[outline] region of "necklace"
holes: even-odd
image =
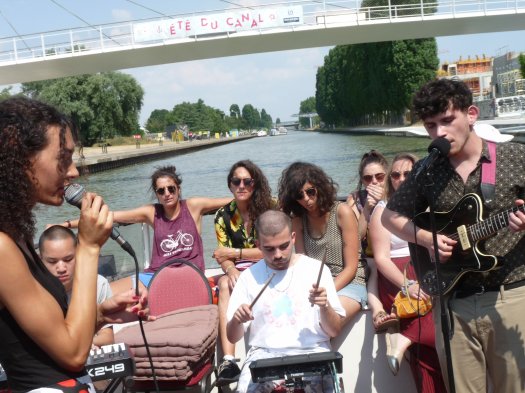
[[[327,232],[330,221],[331,216],[333,211],[331,211],[315,220],[306,215],[305,219],[306,223],[306,229],[308,234],[312,239],[316,240],[320,240],[324,238]],[[317,221],[318,223],[317,227],[320,228],[314,228],[313,221]]]
[[[275,274],[274,278],[270,284],[270,287],[278,292],[282,293],[287,292],[293,280],[294,272],[295,271],[294,266],[287,268],[289,269],[283,270],[276,270],[269,268],[266,262],[265,260],[265,266],[268,279],[272,273],[270,271],[274,272]],[[284,279],[291,268],[291,273],[289,281],[285,288],[281,289],[277,288],[275,283],[273,282],[277,282],[277,284],[281,283],[282,279]]]

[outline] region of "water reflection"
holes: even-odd
[[[290,132],[286,135],[271,137],[255,138],[195,152],[181,154],[169,158],[91,175],[80,180],[88,190],[100,193],[113,210],[127,209],[154,202],[155,198],[150,189],[150,176],[156,166],[167,165],[175,165],[183,180],[181,187],[183,197],[198,196],[218,197],[231,195],[227,186],[226,179],[229,169],[234,162],[243,159],[250,159],[260,166],[268,178],[274,194],[277,194],[277,183],[282,170],[291,163],[299,160],[313,163],[322,167],[339,185],[339,195],[346,195],[355,188],[358,180],[357,170],[361,155],[372,149],[380,150],[387,158],[392,158],[396,153],[408,151],[423,157],[430,141],[426,138],[324,134],[313,132]],[[59,223],[69,218],[78,217],[78,209],[65,205],[59,208],[44,206],[38,208],[36,215],[38,235],[43,231],[47,223]],[[209,267],[216,265],[211,256],[216,243],[212,216],[205,216],[202,225],[202,232],[206,262]],[[121,228],[120,232],[133,246],[141,262],[143,261],[142,244],[142,237],[136,225]],[[130,257],[119,249],[113,242],[109,241],[104,247],[103,254],[115,254],[118,266],[131,270],[132,262]]]

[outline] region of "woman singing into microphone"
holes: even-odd
[[[46,388],[72,392],[94,390],[84,367],[91,345],[95,329],[106,323],[129,317],[129,313],[120,313],[129,303],[137,303],[131,292],[115,297],[98,307],[95,301],[98,257],[101,246],[107,239],[112,227],[112,215],[100,196],[90,193],[85,194],[81,208],[73,291],[69,307],[63,285],[47,270],[32,247],[35,230],[35,219],[32,210],[37,203],[58,206],[63,203],[64,187],[79,174],[72,160],[75,144],[75,129],[67,118],[47,104],[21,97],[15,97],[0,102],[0,248],[0,362],[7,373],[9,388],[14,392],[30,391],[39,392]],[[138,314],[141,305],[137,304],[130,310]]]

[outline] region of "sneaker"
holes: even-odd
[[[218,374],[216,386],[223,386],[238,381],[241,371],[235,361],[223,359],[221,363],[218,367]]]

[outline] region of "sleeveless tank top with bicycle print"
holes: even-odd
[[[303,237],[306,256],[320,260],[323,258],[326,248],[326,264],[329,268],[334,278],[342,271],[344,266],[343,261],[343,242],[342,235],[337,218],[337,210],[340,202],[335,202],[330,212],[326,230],[323,236],[316,238],[312,237],[309,232],[309,227],[306,215],[302,216],[303,226]],[[361,257],[361,250],[358,250],[358,267],[355,278],[352,282],[357,284],[366,285],[366,260]]]
[[[170,220],[165,216],[163,208],[161,204],[155,204],[155,213],[153,227],[154,231],[151,262],[150,267],[144,270],[147,272],[155,272],[164,263],[172,259],[182,259],[191,262],[204,272],[205,268],[202,238],[198,232],[193,218],[190,213],[185,200],[181,200],[180,203],[181,208],[179,214],[174,220]]]

